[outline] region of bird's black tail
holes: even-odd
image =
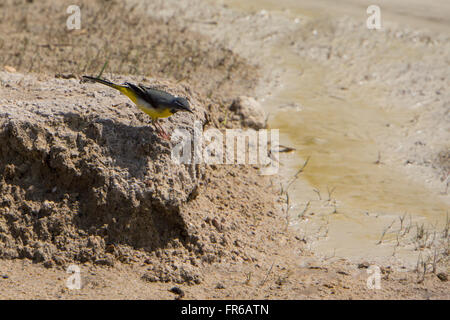
[[[134,95],[132,95],[132,92],[128,86],[126,86],[115,84],[109,81],[94,77],[88,76],[82,76],[82,79],[85,81],[97,82],[102,84],[113,88],[130,97],[131,98],[130,94],[131,95],[134,97]]]

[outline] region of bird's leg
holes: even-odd
[[[155,120],[152,120],[152,124],[153,123],[158,135],[161,136],[162,133],[160,128],[158,124],[158,120],[157,119],[153,119]]]
[[[153,121],[158,132],[158,135],[162,137],[163,139],[170,140],[170,136],[165,132],[161,125],[158,121],[158,119],[157,119]]]

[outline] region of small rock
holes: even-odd
[[[65,265],[66,262],[64,258],[59,256],[54,256],[53,259],[56,265],[61,266]]]
[[[216,218],[215,217],[212,221],[212,225],[220,232],[222,232],[222,227],[220,223],[218,222]]]
[[[107,257],[98,259],[94,261],[94,264],[99,265],[110,266],[114,266],[114,259],[112,257],[108,256]]]
[[[177,286],[175,286],[168,290],[171,292],[178,295],[178,296],[183,297],[184,297],[185,294],[183,290]]]
[[[358,264],[358,268],[361,269],[365,269],[369,268],[370,264],[366,261],[363,262]]]
[[[245,96],[240,96],[231,103],[230,110],[236,112],[241,118],[241,122],[243,125],[256,130],[261,129],[265,127],[265,123],[266,117],[261,105],[254,98]]]
[[[390,274],[391,272],[391,267],[389,266],[385,267],[380,267],[381,273],[384,274]]]
[[[220,282],[218,283],[217,284],[215,288],[218,289],[225,289],[225,286],[221,283]]]
[[[57,73],[59,74],[55,74],[55,78],[68,79],[76,79],[76,76],[74,74],[70,73]]]
[[[440,280],[444,282],[448,281],[448,277],[446,273],[440,272],[442,273],[438,273],[437,276]]]
[[[8,275],[4,274],[2,276],[3,279],[7,279],[10,277]]]
[[[154,282],[166,280],[168,281],[170,279],[162,279],[161,277],[157,277],[157,276],[149,272],[145,272],[141,277],[142,280],[150,282]]]

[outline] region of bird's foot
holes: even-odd
[[[168,135],[162,127],[160,123],[156,120],[157,121],[154,121],[155,126],[157,130],[159,136],[164,139],[168,141],[170,141],[170,135]]]
[[[171,139],[171,136],[169,135],[164,131],[159,131],[158,134],[160,137],[168,141],[172,140]]]

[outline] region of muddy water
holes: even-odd
[[[444,219],[448,206],[422,184],[413,182],[399,169],[383,162],[383,157],[378,158],[380,149],[376,142],[399,134],[398,129],[406,119],[412,118],[406,111],[401,112],[387,111],[372,102],[383,93],[381,89],[360,87],[357,91],[347,90],[335,95],[328,93],[324,82],[328,70],[318,64],[295,55],[289,48],[268,48],[278,69],[283,70],[280,87],[264,99],[264,106],[271,116],[269,126],[280,129],[281,143],[296,148],[296,152],[282,157],[282,174],[287,177],[292,176],[302,165],[305,159],[310,158],[302,177],[289,188],[291,208],[290,225],[309,241],[314,249],[325,256],[335,256],[358,260],[363,258],[373,261],[383,261],[394,256],[410,263],[417,261],[416,255],[407,248],[394,248],[395,236],[394,227],[388,229],[381,245],[377,244],[383,232],[392,222],[405,214],[415,223],[441,223]],[[312,18],[319,13],[313,9],[300,7],[295,1],[258,0],[245,2],[225,1],[230,6],[239,10],[257,10],[278,11],[289,8],[286,14],[298,13]],[[304,212],[303,218],[297,216]]]
[[[273,114],[270,125],[275,128],[280,128],[282,143],[294,147],[298,150],[292,155],[283,157],[284,168],[283,175],[292,176],[303,164],[304,159],[310,158],[303,175],[308,184],[306,186],[300,181],[292,185],[290,192],[292,206],[291,225],[312,240],[314,248],[326,256],[336,255],[342,257],[358,259],[363,258],[379,262],[392,255],[395,236],[394,228],[388,232],[384,238],[386,245],[377,245],[383,231],[395,220],[406,213],[416,223],[429,223],[442,222],[449,207],[420,184],[414,183],[396,168],[383,163],[383,157],[378,158],[379,148],[374,139],[389,139],[389,135],[405,121],[411,115],[384,110],[367,102],[381,93],[373,89],[360,88],[357,92],[346,92],[337,96],[330,95],[322,84],[327,72],[313,63],[296,59],[291,60],[289,71],[282,78],[283,88],[265,100],[265,105]],[[396,248],[396,256],[414,263],[417,258],[408,251]],[[309,202],[307,213],[307,219],[298,219],[298,213],[303,211]]]

